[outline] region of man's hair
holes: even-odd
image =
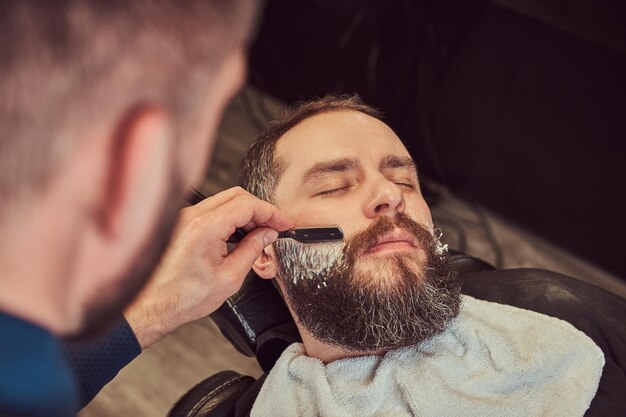
[[[358,95],[328,95],[321,98],[297,103],[280,117],[269,123],[265,129],[251,146],[244,158],[240,172],[240,185],[249,192],[259,198],[273,203],[275,188],[284,170],[284,164],[275,153],[276,144],[281,137],[304,120],[318,114],[339,111],[359,111],[382,121],[382,113],[362,101]]]
[[[115,123],[128,112],[147,104],[162,106],[171,114],[175,132],[180,136],[200,117],[200,104],[211,87],[211,80],[230,52],[247,43],[255,15],[255,0],[143,0],[121,1],[99,0],[59,0],[55,1],[8,0],[0,2],[0,180],[0,200],[3,206],[18,198],[41,190],[70,153],[93,132]]]

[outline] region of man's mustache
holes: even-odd
[[[375,246],[381,237],[397,229],[403,230],[415,238],[417,244],[425,250],[430,244],[431,246],[434,238],[426,228],[412,219],[407,215],[403,213],[398,213],[394,217],[382,216],[376,220],[366,229],[355,234],[349,238],[344,249],[344,253],[349,261],[353,261]]]

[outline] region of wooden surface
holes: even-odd
[[[184,326],[146,350],[128,366],[80,413],[81,417],[133,416],[164,416],[177,399],[198,382],[219,371],[231,369],[257,378],[262,372],[255,360],[239,354],[221,334],[210,319],[206,318]],[[431,208],[435,222],[444,232],[443,240],[451,246],[495,264],[498,260],[497,252],[501,252],[501,265],[506,268],[529,267],[542,268],[564,273],[608,289],[626,298],[626,284],[611,275],[559,249],[545,241],[508,223],[477,206],[463,201],[436,184],[428,183],[429,187],[437,192],[438,200]],[[237,172],[244,153],[259,132],[259,128],[273,113],[282,110],[281,104],[262,96],[250,88],[246,88],[234,101],[226,113],[219,133],[211,169],[202,190],[209,195],[237,184]]]

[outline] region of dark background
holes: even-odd
[[[572,0],[568,2],[529,0],[412,0],[400,1],[334,0],[269,0],[266,7],[258,37],[251,49],[250,83],[289,103],[330,93],[359,93],[366,102],[384,111],[389,123],[404,141],[424,175],[445,184],[458,195],[489,208],[501,216],[618,275],[626,278],[626,263],[621,259],[626,226],[623,207],[626,200],[626,178],[624,166],[626,130],[626,2],[619,0]],[[436,204],[436,194],[427,194],[430,204]]]

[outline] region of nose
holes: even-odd
[[[370,197],[366,203],[364,209],[365,213],[368,218],[374,218],[382,216],[394,216],[398,213],[403,213],[405,209],[405,205],[404,196],[402,190],[398,185],[381,175],[381,177],[373,185]]]

